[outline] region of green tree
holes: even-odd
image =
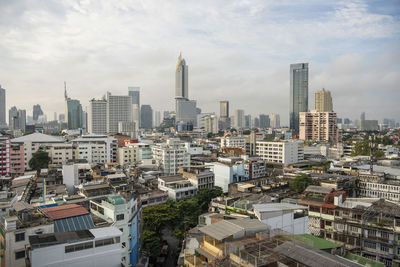
[[[213,137],[215,135],[213,133],[209,132],[207,135],[208,140],[209,139]]]
[[[32,157],[29,162],[29,167],[33,170],[40,171],[40,169],[47,168],[51,160],[47,152],[40,150],[39,150],[33,154]]]
[[[312,184],[312,179],[309,175],[302,173],[301,173],[297,175],[290,184],[290,188],[291,190],[296,192],[299,193],[303,192],[308,186]]]
[[[355,143],[354,147],[353,147],[351,155],[354,156],[369,156],[370,154],[370,142],[367,137],[363,141],[359,141]]]
[[[159,234],[156,232],[148,230],[143,230],[142,237],[142,246],[143,250],[148,252],[152,254],[153,255],[159,255],[161,251],[161,246],[162,242],[161,241],[160,234]]]
[[[383,145],[393,145],[394,143],[392,139],[388,136],[384,136],[382,140]]]

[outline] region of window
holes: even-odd
[[[95,247],[99,247],[108,245],[115,244],[120,242],[120,237],[113,237],[115,238],[111,238],[99,240],[98,239],[95,243]]]
[[[93,248],[93,242],[91,241],[83,243],[67,246],[65,248],[65,253],[69,253],[74,252],[81,251],[81,250]]]
[[[123,233],[123,228],[118,229]]]
[[[380,250],[385,252],[389,252],[389,246],[382,244],[381,245]]]
[[[17,260],[23,258],[25,258],[25,250],[21,250],[23,251],[19,251],[15,252],[15,259]]]
[[[17,242],[24,241],[25,239],[25,232],[21,232],[23,233],[15,233],[15,242]]]
[[[364,246],[367,248],[376,249],[376,243],[364,241]]]
[[[124,214],[118,214],[116,217],[116,219],[117,221],[124,220]]]
[[[103,208],[99,206],[98,207],[98,212],[103,215],[104,215],[104,208]]]
[[[381,232],[381,237],[384,239],[389,239],[389,233],[387,232]]]

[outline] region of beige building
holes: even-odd
[[[331,94],[330,91],[327,91],[324,89],[321,90],[316,92],[315,95],[315,109],[320,112],[331,112],[333,111],[333,107]]]
[[[123,147],[119,147],[117,151],[117,160],[118,164],[122,166],[131,165],[135,164],[139,159],[139,146],[138,146],[134,144],[128,144],[127,146]]]
[[[309,112],[300,112],[300,116],[299,120],[300,124],[299,138],[302,140],[316,141],[321,142],[338,142],[338,134],[337,121],[337,116],[335,112],[318,112],[317,110],[313,110]]]

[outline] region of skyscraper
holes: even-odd
[[[219,125],[219,129],[224,130],[229,129],[231,125],[231,123],[229,115],[229,101],[225,101],[220,101],[220,112]]]
[[[68,97],[67,92],[66,86],[66,82],[64,82],[64,87],[65,107],[65,117],[68,129],[78,129],[82,128],[83,120],[83,114],[82,105],[81,105],[79,100],[75,100]]]
[[[320,112],[331,112],[333,111],[333,107],[331,94],[330,91],[327,91],[323,88],[322,90],[315,92],[315,110],[319,111]]]
[[[161,123],[161,112],[159,111],[155,111],[154,114],[154,127],[159,127]]]
[[[244,114],[244,110],[240,109],[236,109],[238,110],[235,110],[234,119],[234,127],[238,128],[237,129],[245,127],[244,126],[245,121]]]
[[[270,120],[269,115],[261,114],[259,116],[259,121],[260,125],[259,127],[263,129],[266,129],[270,127]]]
[[[33,106],[33,121],[36,122],[38,120],[39,116],[44,114],[41,108],[40,104],[37,104]]]
[[[278,114],[274,114],[274,113],[270,115],[270,122],[271,128],[280,128],[280,115]]]
[[[26,124],[26,110],[21,110],[17,109],[14,105],[9,111],[9,127],[11,130],[15,130],[19,129],[23,132],[25,132]]]
[[[106,134],[107,132],[107,101],[103,99],[99,100],[91,99],[88,114],[88,132],[92,134]]]
[[[366,120],[366,117],[365,112],[362,112],[360,116],[360,120],[362,121]]]
[[[308,112],[308,63],[298,63],[296,64],[291,64],[290,67],[290,129],[294,130],[297,135],[299,131],[299,112]]]
[[[5,89],[0,86],[0,126],[2,126],[6,125],[6,93]]]
[[[136,123],[136,127],[138,127],[140,124],[140,87],[128,87],[128,93],[132,98],[132,121]]]
[[[153,111],[150,105],[142,105],[140,114],[141,116],[141,123],[140,128],[145,129],[152,129],[153,121],[152,122],[153,116]]]
[[[182,57],[181,53],[180,53],[177,64],[176,69],[176,73],[175,82],[176,80],[175,89],[175,97],[176,99],[183,98],[187,100],[189,99],[188,96],[188,66],[187,66],[185,61]]]
[[[132,122],[132,97],[124,95],[120,96],[113,95],[109,92],[107,92],[107,133],[118,133],[118,122]]]
[[[196,100],[177,99],[176,102],[176,123],[184,122],[185,123],[191,123],[193,127],[194,126],[198,123],[196,122],[197,118],[196,105]]]
[[[244,119],[245,119],[244,127],[247,128],[251,129],[252,127],[252,120],[251,115],[245,115]]]

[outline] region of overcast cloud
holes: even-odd
[[[258,0],[153,1],[101,0],[97,1],[47,0],[40,1],[20,0],[0,0],[0,83],[7,91],[7,109],[13,105],[25,109],[31,115],[33,105],[39,103],[49,118],[53,118],[53,112],[64,113],[63,84],[67,80],[69,97],[81,99],[82,105],[87,106],[90,99],[99,98],[107,91],[117,94],[126,94],[128,86],[141,86],[141,104],[151,104],[154,110],[173,110],[175,68],[177,57],[181,50],[189,68],[189,97],[196,100],[204,112],[219,112],[218,101],[227,99],[231,102],[231,110],[239,108],[244,109],[246,114],[279,113],[284,124],[288,122],[289,98],[289,63],[310,62],[309,109],[314,107],[314,92],[323,87],[331,91],[335,109],[341,117],[358,118],[361,112],[365,111],[369,119],[395,118],[400,121],[400,5],[398,0],[388,1],[326,1]]]

